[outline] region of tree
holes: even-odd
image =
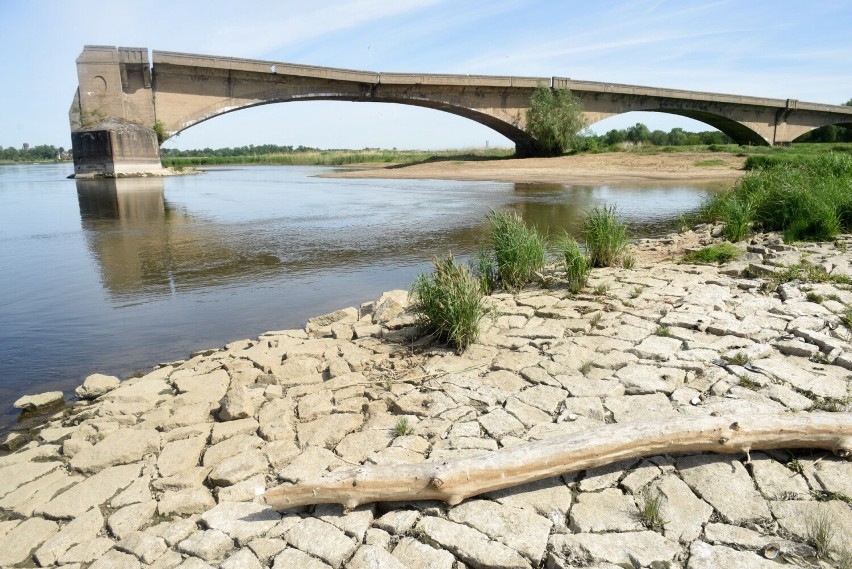
[[[642,123],[635,123],[637,124],[627,129],[627,140],[636,143],[646,142],[650,140],[650,131],[646,125]]]
[[[549,156],[556,156],[577,148],[579,140],[579,133],[585,126],[585,120],[582,113],[582,102],[568,89],[554,89],[540,84],[533,92],[530,98],[530,105],[527,111],[527,123],[526,132],[535,139],[540,153]]]

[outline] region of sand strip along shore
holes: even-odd
[[[743,175],[744,157],[726,153],[704,153],[682,152],[643,154],[627,152],[611,152],[607,153],[545,158],[477,160],[454,161],[446,160],[410,165],[381,166],[369,165],[355,169],[325,173],[323,177],[470,180],[527,183],[587,184],[613,184],[690,181],[701,182],[734,180]]]
[[[378,301],[311,319],[305,329],[272,331],[158,367],[146,375],[120,382],[105,376],[91,376],[78,392],[83,399],[51,417],[30,437],[5,439],[16,450],[0,457],[0,565],[90,568],[345,568],[659,566],[691,568],[774,567],[773,555],[799,564],[815,555],[809,529],[816,520],[829,520],[835,531],[828,546],[839,549],[852,533],[852,464],[822,451],[768,451],[745,456],[698,454],[630,460],[471,498],[454,507],[435,502],[366,504],[348,513],[334,504],[273,512],[258,497],[265,489],[358,464],[400,464],[464,457],[599,426],[658,417],[850,411],[852,338],[839,316],[852,301],[849,286],[826,283],[768,284],[779,266],[806,261],[852,277],[852,235],[830,243],[788,246],[775,235],[762,235],[743,245],[742,259],[719,267],[673,263],[685,247],[712,242],[710,226],[695,231],[635,244],[636,268],[594,269],[588,289],[572,298],[554,270],[545,286],[532,286],[516,294],[494,294],[480,340],[462,355],[417,341],[405,291],[387,292]],[[658,524],[646,514],[649,500],[659,500]]]

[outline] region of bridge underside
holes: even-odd
[[[540,85],[570,88],[583,102],[584,114],[589,125],[615,115],[632,111],[666,112],[698,120],[720,130],[741,144],[786,144],[816,127],[852,121],[852,109],[791,101],[575,81],[556,78],[397,74],[378,73],[163,52],[153,52],[153,70],[148,62],[147,50],[139,49],[87,46],[77,61],[80,87],[71,112],[72,131],[76,132],[105,118],[139,124],[172,135],[222,114],[264,104],[317,100],[394,103],[417,106],[447,112],[483,124],[514,142],[519,155],[535,154],[537,142],[525,132],[526,113],[532,91]],[[105,150],[112,156],[115,149]]]

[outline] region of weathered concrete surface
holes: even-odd
[[[312,320],[311,330],[275,331],[158,368],[73,407],[31,431],[31,441],[0,458],[0,566],[23,567],[78,564],[94,567],[396,567],[454,569],[461,567],[768,567],[762,548],[776,543],[786,558],[815,561],[809,535],[815,522],[827,517],[837,529],[828,563],[836,563],[852,526],[852,464],[820,451],[768,451],[743,455],[663,455],[626,461],[474,497],[454,507],[429,502],[364,505],[348,513],[335,504],[274,513],[258,495],[276,484],[306,480],[352,464],[395,464],[473,455],[602,425],[658,417],[771,412],[821,413],[850,408],[852,334],[838,322],[842,305],[806,301],[812,283],[787,283],[775,290],[760,290],[763,280],[741,276],[733,267],[702,267],[641,258],[711,238],[707,229],[634,246],[640,260],[638,269],[596,269],[589,287],[607,286],[607,295],[568,294],[555,271],[552,287],[491,295],[496,318],[485,319],[482,339],[460,356],[439,346],[396,344],[384,335],[407,334],[413,324],[404,291],[387,294],[377,307],[341,311]],[[852,241],[844,236],[836,244],[811,244],[784,251],[852,276],[852,255],[843,251]],[[751,246],[769,267],[778,236],[757,236]],[[379,334],[356,338],[330,326],[377,326]],[[648,499],[659,499],[661,524],[653,525],[641,515]],[[819,294],[852,300],[846,288],[822,282]],[[740,351],[757,358],[743,367],[723,360]],[[228,390],[240,392],[228,413],[218,413]],[[331,367],[343,359],[350,368],[332,375]],[[396,432],[400,417],[408,419],[410,432]],[[790,341],[817,349],[789,349]],[[666,324],[670,337],[654,333]]]

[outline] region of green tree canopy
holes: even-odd
[[[526,130],[536,141],[542,154],[550,156],[556,156],[577,148],[580,139],[579,132],[586,126],[581,101],[568,89],[554,89],[540,84],[534,91],[530,99],[530,106],[527,112],[527,125]]]

